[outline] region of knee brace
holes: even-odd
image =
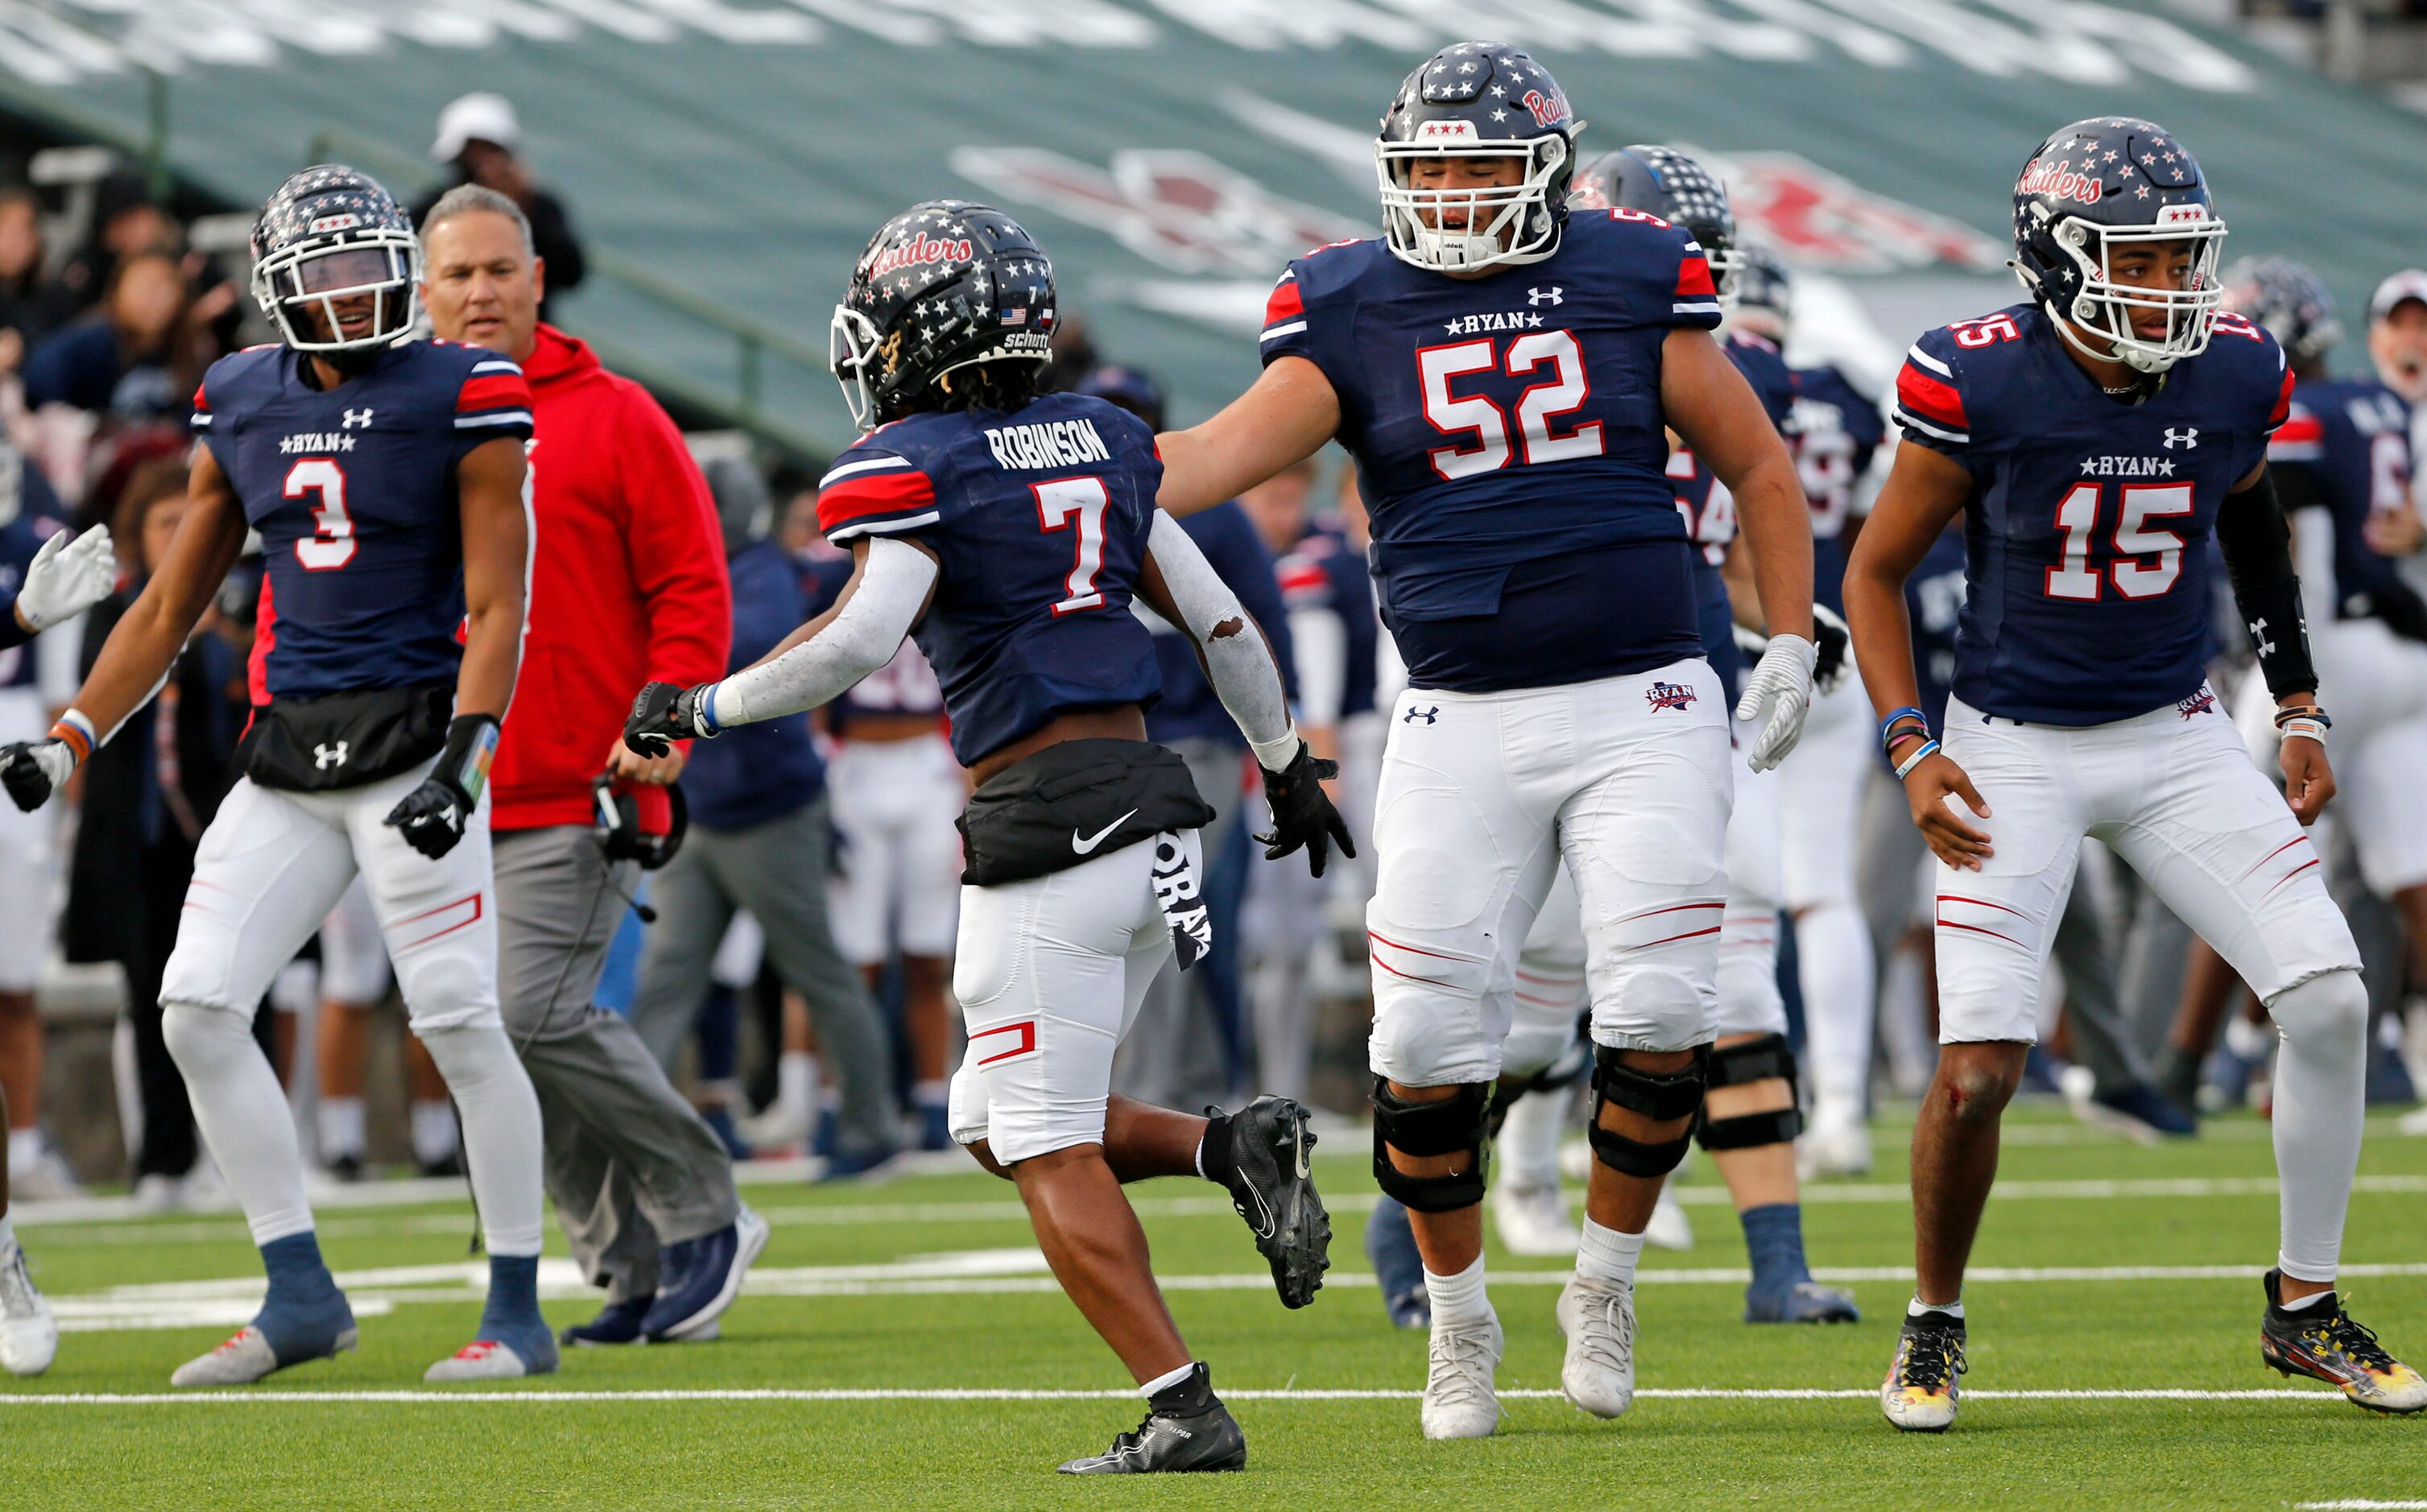
[[[1712,1089],[1783,1078],[1788,1084],[1791,1100],[1786,1108],[1714,1119],[1705,1112],[1698,1118],[1695,1136],[1706,1151],[1739,1149],[1790,1142],[1801,1131],[1801,1121],[1795,1096],[1799,1090],[1795,1054],[1784,1035],[1772,1034],[1735,1045],[1714,1049],[1709,1059],[1708,1086]]]
[[[1596,1049],[1593,1081],[1595,1099],[1588,1136],[1596,1160],[1623,1175],[1648,1178],[1665,1176],[1681,1162],[1691,1142],[1691,1130],[1667,1141],[1645,1143],[1605,1129],[1601,1122],[1602,1107],[1611,1103],[1658,1122],[1693,1117],[1701,1110],[1710,1057],[1708,1046],[1695,1048],[1689,1065],[1676,1072],[1651,1072],[1623,1064],[1620,1057],[1628,1052],[1603,1045]]]
[[[2266,1004],[2269,1014],[2287,1044],[2324,1047],[2335,1053],[2365,1053],[2370,1007],[2366,986],[2358,970],[2335,969],[2314,976],[2282,992]]]
[[[1375,1083],[1374,1171],[1379,1190],[1415,1212],[1442,1212],[1480,1203],[1485,1190],[1488,1154],[1487,1125],[1491,1104],[1491,1087],[1486,1083],[1461,1083],[1453,1097],[1430,1102],[1414,1102],[1391,1093],[1387,1079],[1377,1077]],[[1429,1157],[1466,1152],[1470,1157],[1468,1171],[1458,1176],[1414,1176],[1399,1171],[1390,1158],[1393,1149],[1409,1156]]]

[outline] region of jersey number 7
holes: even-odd
[[[1516,336],[1502,353],[1491,336],[1420,350],[1416,352],[1426,421],[1442,435],[1472,431],[1477,444],[1471,447],[1448,447],[1429,450],[1428,460],[1440,479],[1452,480],[1506,467],[1511,457],[1509,416],[1484,396],[1455,397],[1449,388],[1453,377],[1501,370],[1519,377],[1549,366],[1552,377],[1524,389],[1512,408],[1525,465],[1601,456],[1604,452],[1604,426],[1598,421],[1581,424],[1563,435],[1552,432],[1552,421],[1584,408],[1590,392],[1579,344],[1569,330],[1545,330]]]
[[[2147,528],[2150,518],[2190,515],[2195,510],[2192,485],[2124,483],[2112,535],[2109,561],[2093,562],[2092,544],[2102,510],[2103,486],[2082,481],[2068,491],[2057,506],[2056,525],[2062,537],[2060,565],[2045,570],[2044,593],[2051,598],[2089,601],[2100,599],[2105,582],[2110,580],[2119,595],[2134,600],[2169,593],[2180,577],[2183,538],[2172,530]]]
[[[1075,562],[1065,582],[1066,597],[1051,606],[1052,616],[1103,607],[1105,600],[1095,580],[1102,567],[1105,534],[1103,518],[1110,498],[1101,478],[1078,476],[1033,484],[1042,530],[1049,532],[1069,528],[1075,519]]]

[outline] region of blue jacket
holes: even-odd
[[[794,812],[817,799],[823,790],[824,766],[811,740],[806,713],[731,727],[716,738],[694,742],[681,780],[692,822],[709,830],[729,831],[750,828]],[[778,545],[762,539],[728,560],[735,624],[728,674],[760,660],[807,618],[797,567]]]

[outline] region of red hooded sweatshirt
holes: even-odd
[[[490,783],[495,831],[594,822],[592,785],[606,766],[640,687],[651,679],[688,685],[720,678],[726,669],[732,616],[721,530],[710,494],[676,427],[639,383],[606,371],[584,342],[541,323],[534,351],[521,364],[535,401],[529,457],[534,529],[526,631],[520,670]]]

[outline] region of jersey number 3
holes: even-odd
[[[357,549],[353,524],[346,509],[346,475],[336,462],[328,458],[305,458],[295,463],[285,479],[283,493],[287,499],[302,498],[307,493],[318,495],[318,502],[312,512],[316,527],[315,535],[296,539],[293,548],[296,559],[308,571],[329,571],[342,568],[350,562]]]
[[[1601,422],[1582,423],[1564,434],[1553,433],[1552,421],[1582,409],[1590,392],[1578,342],[1570,331],[1556,329],[1529,333],[1509,341],[1504,356],[1490,337],[1420,350],[1417,353],[1425,419],[1441,434],[1473,431],[1477,445],[1431,449],[1427,457],[1440,479],[1452,480],[1506,467],[1511,459],[1510,418],[1488,397],[1453,397],[1449,384],[1454,377],[1502,370],[1520,377],[1549,366],[1551,377],[1523,390],[1514,405],[1515,426],[1526,465],[1603,456],[1604,433]]]
[[[2092,601],[2099,599],[2109,579],[2122,597],[2137,600],[2169,593],[2180,577],[2183,538],[2172,530],[2148,528],[2152,517],[2190,516],[2194,511],[2193,488],[2189,484],[2122,484],[2120,510],[2113,528],[2109,560],[2094,563],[2092,549],[2104,495],[2100,484],[2082,482],[2069,490],[2057,506],[2056,524],[2061,538],[2061,563],[2044,571],[2044,593],[2051,598]]]

